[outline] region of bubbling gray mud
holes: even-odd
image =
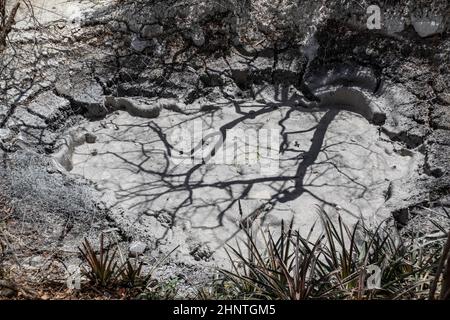
[[[323,208],[333,215],[339,215],[350,223],[362,219],[368,224],[374,224],[390,217],[391,210],[390,203],[397,203],[407,196],[408,188],[402,187],[417,176],[424,156],[414,151],[406,152],[402,144],[391,141],[381,128],[388,123],[386,113],[392,100],[407,93],[399,88],[392,89],[386,84],[380,88],[368,70],[337,70],[326,78],[312,79],[308,86],[319,102],[311,101],[302,96],[297,96],[294,102],[270,101],[271,89],[262,90],[257,100],[227,101],[216,101],[217,105],[213,112],[205,113],[201,101],[188,105],[174,101],[107,97],[105,105],[110,107],[110,113],[103,119],[82,124],[77,130],[85,137],[96,137],[86,144],[74,142],[72,147],[61,147],[53,158],[73,173],[93,181],[111,208],[124,208],[113,219],[135,239],[150,243],[163,252],[180,245],[177,254],[182,261],[213,260],[220,265],[225,259],[223,247],[239,233],[241,222],[251,220],[254,225],[275,226],[283,221],[294,220],[294,226],[305,233],[318,221],[318,209]],[[205,163],[173,163],[170,158],[176,151],[170,138],[178,131],[189,132],[196,138],[193,145],[202,144],[209,150],[217,144],[217,137],[224,133],[224,128],[244,130],[278,129],[280,150],[279,172],[271,175],[261,174],[261,167],[238,163],[224,164],[215,162],[213,153]],[[192,133],[200,126],[209,132],[206,138]],[[243,204],[243,217],[238,209],[238,201]],[[242,143],[240,152],[245,152],[247,140]],[[351,86],[340,86],[341,81],[351,82]]]

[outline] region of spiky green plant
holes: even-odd
[[[243,251],[239,245],[229,248],[228,252],[232,267],[231,270],[220,270],[227,281],[233,283],[235,292],[232,296],[243,298],[288,299],[397,299],[422,298],[430,286],[432,270],[436,267],[438,259],[437,251],[433,248],[434,244],[430,243],[426,244],[415,243],[414,239],[401,240],[388,223],[382,222],[375,229],[369,228],[359,222],[350,227],[339,217],[335,223],[326,212],[320,211],[323,234],[312,242],[313,227],[306,238],[301,237],[298,232],[292,232],[292,222],[287,229],[282,222],[280,235],[276,240],[269,229],[258,238],[257,233],[243,227],[247,241]],[[378,288],[368,288],[367,284],[368,274],[367,270],[370,265],[376,265],[381,269],[381,282]]]
[[[150,282],[147,286],[145,291],[138,296],[140,299],[151,300],[171,300],[175,299],[178,293],[178,279],[174,278],[164,282],[159,282],[155,280]]]
[[[118,272],[118,276],[120,284],[129,288],[145,288],[151,279],[152,274],[144,275],[142,271],[143,265],[142,261],[138,262],[137,260],[133,261],[127,259],[121,267]]]
[[[317,295],[317,289],[320,283],[317,277],[316,267],[320,256],[319,250],[320,240],[312,243],[292,231],[292,223],[286,228],[283,222],[280,234],[276,239],[270,230],[261,234],[261,245],[256,234],[252,230],[244,229],[247,240],[244,250],[248,253],[245,255],[238,244],[237,248],[229,247],[228,253],[232,266],[232,271],[220,270],[235,286],[237,290],[244,294],[244,298],[262,298],[269,299],[273,298],[295,300],[311,298]],[[237,257],[238,263],[231,257]]]
[[[432,300],[436,299],[436,293],[437,287],[442,276],[440,292],[439,299],[444,300],[450,300],[450,232],[446,232],[448,234],[446,243],[442,251],[442,254],[440,258],[436,273],[432,282],[429,294],[429,299]]]
[[[89,241],[85,239],[82,246],[79,250],[84,260],[87,264],[87,268],[83,266],[82,271],[83,275],[89,280],[91,284],[103,287],[108,287],[116,283],[118,278],[119,268],[116,260],[115,259],[117,251],[115,250],[111,252],[109,248],[104,248],[104,237],[101,233],[100,240],[100,246],[98,255],[92,247]]]
[[[375,229],[371,229],[358,222],[350,229],[339,216],[337,223],[333,222],[328,214],[321,212],[322,222],[327,246],[323,246],[323,254],[325,258],[319,265],[322,274],[331,274],[330,281],[335,284],[327,291],[335,298],[360,299],[387,298],[400,298],[414,290],[429,279],[427,272],[432,268],[436,261],[436,251],[414,243],[414,239],[401,239],[385,221],[381,222]],[[366,289],[367,268],[371,265],[377,265],[381,270],[381,286],[376,289]]]

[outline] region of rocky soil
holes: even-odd
[[[241,225],[272,227],[293,219],[295,227],[305,234],[317,221],[318,208],[351,223],[361,219],[370,226],[386,220],[394,222],[400,234],[408,231],[426,237],[438,232],[432,221],[447,224],[450,201],[450,59],[449,6],[447,1],[407,1],[399,5],[388,1],[293,1],[237,0],[207,1],[193,0],[87,1],[69,1],[62,7],[55,1],[32,0],[20,8],[6,48],[0,54],[0,200],[0,220],[10,236],[4,237],[3,263],[40,281],[52,276],[64,279],[64,266],[80,264],[77,248],[85,237],[95,243],[103,231],[111,243],[119,243],[123,254],[139,255],[150,266],[155,260],[177,248],[157,275],[163,279],[177,279],[183,296],[207,282],[214,267],[226,265],[225,246],[239,241]],[[221,163],[212,148],[238,140],[237,155],[249,147],[242,132],[249,129],[274,131],[275,154],[271,148],[259,149],[256,166],[237,162]],[[382,30],[368,30],[366,7],[377,2],[383,11]],[[191,139],[186,149],[179,146],[190,135]],[[204,136],[193,133],[203,128]]]

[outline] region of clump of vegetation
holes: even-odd
[[[429,299],[432,300],[436,299],[436,292],[439,282],[441,283],[440,293],[438,298],[442,300],[450,300],[450,232],[449,234],[446,243],[443,249],[443,252],[439,261],[436,274],[430,288]]]
[[[116,250],[112,251],[108,248],[104,248],[104,237],[101,233],[100,240],[100,247],[98,256],[88,240],[86,239],[79,250],[83,259],[88,265],[82,269],[83,275],[89,280],[92,285],[100,286],[106,288],[111,286],[118,281],[118,276],[120,275],[119,268],[117,261],[115,260],[117,251]]]
[[[178,279],[175,278],[165,282],[160,283],[156,281],[154,281],[149,285],[145,291],[137,297],[141,299],[152,300],[171,300],[175,299],[178,293]]]
[[[143,263],[142,261],[138,262],[136,260],[132,262],[131,260],[127,259],[123,265],[120,269],[118,275],[119,279],[119,283],[127,287],[132,288],[137,288],[135,287],[141,288],[147,286],[151,279],[151,274],[144,275],[142,271]]]
[[[85,264],[82,270],[82,274],[88,281],[92,289],[100,289],[110,291],[120,290],[126,297],[152,299],[170,299],[175,297],[177,292],[176,287],[172,282],[161,284],[153,278],[153,274],[156,269],[167,260],[167,259],[176,249],[176,248],[152,266],[148,272],[144,273],[143,269],[144,263],[135,259],[126,258],[124,261],[119,262],[117,258],[117,248],[105,248],[104,235],[100,235],[100,243],[98,252],[95,251],[90,243],[86,238],[79,250]]]
[[[325,212],[320,212],[323,234],[313,241],[312,235],[314,227],[306,237],[302,237],[298,232],[292,230],[292,223],[287,227],[283,222],[279,234],[276,238],[272,231],[258,232],[244,227],[246,242],[244,246],[229,247],[229,256],[232,270],[220,270],[223,276],[221,285],[208,290],[204,289],[199,292],[199,298],[279,299],[299,300],[304,299],[419,299],[434,298],[436,291],[440,288],[439,298],[444,299],[449,297],[450,239],[446,245],[441,256],[442,244],[439,239],[423,244],[417,239],[400,239],[387,223],[382,223],[374,230],[358,223],[349,228],[339,216],[336,224]],[[374,275],[369,272],[374,269],[379,271],[379,285],[368,285]]]
[[[261,234],[263,245],[267,251],[262,252],[258,243],[257,236],[252,230],[245,230],[247,241],[244,250],[239,246],[231,249],[230,260],[232,264],[232,271],[222,270],[225,276],[233,282],[238,295],[242,294],[245,298],[260,298],[269,299],[275,297],[282,299],[304,299],[318,294],[319,284],[319,278],[317,272],[319,241],[313,243],[306,241],[298,235],[294,235],[291,228],[285,229],[283,224],[280,237],[275,239],[271,231]],[[231,258],[231,254],[239,258],[237,263]],[[247,250],[247,256],[242,252]]]

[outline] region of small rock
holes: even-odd
[[[113,31],[119,32],[118,31],[122,32],[126,32],[127,30],[126,24],[125,24],[122,22],[114,21],[110,21],[108,24],[109,28]]]
[[[45,261],[46,259],[42,256],[35,256],[31,258],[30,263],[31,264],[35,266],[37,266],[42,265]]]
[[[213,253],[209,246],[206,244],[195,244],[190,247],[190,250],[189,254],[195,259],[193,260],[199,261],[203,260],[204,261],[210,261],[211,258]]]
[[[199,27],[194,29],[192,34],[191,37],[192,40],[195,46],[200,47],[204,45],[206,40],[202,29]]]
[[[143,254],[146,249],[146,244],[140,241],[134,241],[130,244],[129,249],[129,255],[133,257],[139,256],[139,255]]]
[[[49,300],[49,298],[50,298],[48,294],[44,293],[46,294],[44,294],[39,298],[42,300]]]
[[[150,42],[145,40],[140,40],[140,39],[136,37],[132,40],[131,44],[131,48],[134,50],[138,52],[143,52],[146,48],[150,46]]]
[[[419,17],[411,16],[411,22],[415,30],[419,35],[421,37],[427,37],[441,32],[443,28],[444,23],[443,22],[443,16],[439,16]]]
[[[7,280],[0,280],[0,297],[9,298],[16,296],[18,292],[17,288],[15,284]]]
[[[7,140],[11,137],[11,131],[8,129],[0,128],[0,140],[6,141]]]
[[[85,135],[86,143],[91,144],[95,143],[97,138],[94,134],[90,133],[86,133]]]
[[[147,25],[142,29],[141,34],[143,38],[150,39],[154,38],[162,34],[163,32],[163,28],[161,25],[155,24],[157,25]]]

